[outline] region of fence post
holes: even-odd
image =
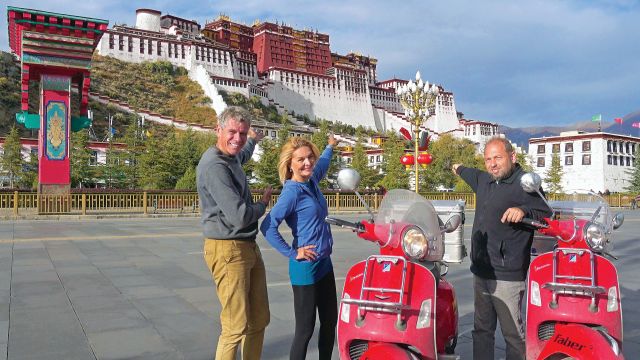
[[[18,214],[18,202],[19,196],[18,191],[14,191],[13,202],[13,213],[16,217]]]
[[[82,215],[86,215],[86,194],[83,193],[82,196],[81,200],[82,202],[81,206],[82,210]]]
[[[143,214],[147,215],[148,214],[147,205],[147,193],[145,190],[143,193]]]
[[[335,206],[337,212],[340,208],[340,203],[339,192],[336,192],[335,195],[335,203],[336,201]]]
[[[374,195],[374,209],[375,211],[378,207],[378,195],[377,191]]]

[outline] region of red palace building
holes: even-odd
[[[254,52],[257,56],[257,69],[259,73],[266,73],[272,67],[316,74],[325,74],[326,70],[332,66],[332,61],[329,42],[329,35],[307,30],[298,30],[286,25],[266,22],[256,22],[252,27],[233,22],[228,17],[223,15],[214,21],[206,24],[202,33],[206,37],[226,45],[233,49]]]

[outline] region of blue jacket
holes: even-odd
[[[295,261],[297,254],[297,248],[308,245],[316,245],[315,251],[318,255],[316,261],[329,257],[332,251],[333,242],[330,227],[324,220],[328,213],[327,202],[320,190],[318,184],[328,171],[333,151],[331,146],[327,146],[316,163],[309,185],[291,180],[285,181],[282,191],[275,205],[266,216],[260,227],[261,232],[269,243],[283,255]],[[284,219],[292,231],[293,239],[291,246],[287,243],[277,229]]]

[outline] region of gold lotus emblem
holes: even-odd
[[[48,133],[49,140],[52,146],[59,147],[63,143],[65,136],[63,132],[63,119],[59,115],[57,111],[56,111],[50,120],[50,130]]]

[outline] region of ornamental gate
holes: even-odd
[[[38,212],[43,213],[68,213],[71,207],[70,186],[69,136],[71,131],[77,131],[89,127],[91,121],[87,116],[88,94],[90,83],[91,58],[95,48],[108,25],[108,21],[28,9],[18,8],[8,6],[9,45],[12,51],[21,61],[21,112],[16,115],[16,121],[29,129],[39,129],[38,138]],[[40,103],[38,114],[29,113],[29,81],[39,81]],[[77,85],[80,100],[79,107],[79,116],[71,116],[71,87]]]

